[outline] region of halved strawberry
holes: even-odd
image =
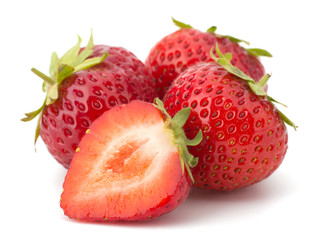
[[[161,101],[157,100],[155,105],[135,100],[128,104],[115,107],[105,113],[92,123],[91,127],[80,143],[72,162],[63,186],[64,190],[61,197],[61,205],[66,215],[72,218],[88,221],[125,220],[142,220],[154,218],[175,209],[187,197],[191,183],[190,176],[192,177],[189,166],[195,166],[197,161],[187,150],[186,145],[197,145],[202,139],[201,132],[192,140],[187,139],[182,128],[191,112],[189,108],[182,110],[171,119],[164,109]]]

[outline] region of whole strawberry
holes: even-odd
[[[213,63],[203,63],[190,68],[178,77],[166,94],[164,101],[167,112],[172,116],[185,107],[192,107],[190,116],[184,128],[188,138],[192,137],[201,129],[203,133],[203,139],[200,144],[189,149],[190,153],[199,158],[198,164],[192,171],[196,187],[207,189],[212,189],[224,191],[237,189],[245,187],[265,179],[278,168],[285,156],[288,146],[288,135],[284,121],[295,128],[295,125],[287,118],[271,103],[275,100],[267,96],[263,88],[269,77],[265,76],[257,83],[237,68],[230,65],[231,54],[222,55],[217,45],[217,53],[220,57],[212,56],[214,60],[221,64]]]
[[[152,80],[145,65],[133,54],[124,48],[101,45],[94,46],[92,35],[86,48],[80,48],[81,40],[79,36],[79,42],[59,59],[56,53],[52,54],[50,70],[50,77],[35,69],[31,70],[44,80],[43,88],[47,93],[44,103],[38,110],[27,114],[23,121],[29,121],[39,115],[38,125],[36,130],[35,143],[39,136],[41,136],[49,151],[55,159],[65,167],[69,168],[70,163],[80,140],[93,121],[104,112],[117,105],[125,104],[135,99],[152,102],[156,95]]]
[[[181,28],[181,29],[164,37],[152,48],[145,63],[149,67],[154,79],[158,93],[158,96],[162,99],[169,86],[171,85],[172,81],[176,79],[181,72],[185,71],[188,67],[200,62],[206,62],[213,61],[210,55],[210,51],[217,43],[223,53],[232,52],[232,64],[257,81],[264,75],[264,68],[258,59],[258,56],[267,56],[271,57],[271,54],[264,50],[260,49],[245,49],[239,45],[240,42],[249,43],[245,41],[229,36],[220,35],[215,33],[217,27],[212,27],[207,30],[207,32],[202,32],[187,25],[173,19],[174,23]]]

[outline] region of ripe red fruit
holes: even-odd
[[[210,55],[210,51],[217,43],[223,53],[232,52],[232,64],[257,81],[264,75],[264,68],[258,59],[258,56],[267,56],[271,57],[271,54],[264,50],[260,49],[245,49],[238,44],[242,42],[249,44],[248,42],[229,36],[220,35],[215,33],[216,27],[212,27],[207,30],[207,32],[202,32],[187,25],[173,19],[174,23],[181,28],[181,29],[164,37],[152,48],[145,63],[149,67],[155,82],[158,93],[158,97],[162,99],[169,86],[178,77],[181,72],[185,71],[188,67],[200,62],[206,62],[213,61]]]
[[[135,99],[152,102],[156,95],[152,80],[145,65],[132,53],[125,49],[120,47],[114,47],[103,45],[94,46],[92,36],[86,48],[80,49],[81,40],[62,57],[58,59],[57,54],[53,52],[49,77],[35,69],[31,70],[44,80],[44,88],[47,92],[47,96],[41,108],[33,112],[27,114],[23,121],[28,121],[39,115],[39,120],[35,140],[35,142],[40,134],[49,151],[55,159],[65,167],[68,168],[72,158],[80,140],[93,121],[104,112],[117,105],[125,104]]]
[[[288,136],[286,127],[283,121],[294,127],[296,126],[280,112],[276,108],[270,101],[275,101],[263,91],[263,86],[267,80],[266,76],[257,84],[253,80],[229,64],[230,55],[222,55],[217,47],[218,59],[213,55],[214,60],[222,64],[222,67],[216,63],[206,63],[197,65],[190,68],[178,77],[166,94],[164,101],[167,112],[172,116],[184,107],[192,107],[191,114],[184,128],[188,139],[201,129],[203,133],[203,139],[200,144],[189,149],[190,153],[199,158],[198,165],[191,170],[195,181],[194,187],[219,190],[225,191],[242,188],[265,179],[277,169],[283,160],[287,150]]]
[[[61,197],[61,205],[65,214],[71,218],[88,221],[146,220],[154,218],[173,210],[184,201],[188,194],[191,183],[189,163],[192,167],[196,161],[187,151],[186,144],[195,145],[199,143],[202,137],[199,133],[195,139],[191,140],[186,139],[182,127],[190,113],[189,109],[181,110],[172,120],[163,108],[162,102],[158,101],[156,105],[135,100],[126,105],[117,106],[106,112],[93,122],[87,133],[82,139],[72,161],[63,186],[64,190]]]

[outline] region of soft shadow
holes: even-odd
[[[207,222],[210,224],[229,219],[238,219],[242,217],[247,217],[255,214],[259,214],[270,206],[276,201],[285,201],[287,197],[296,191],[295,184],[291,184],[288,177],[280,174],[276,177],[274,176],[262,182],[246,188],[235,191],[227,192],[208,191],[194,188],[193,187],[187,199],[182,205],[172,212],[168,214],[150,222],[145,226],[158,227],[171,227],[177,225],[198,225]]]
[[[55,163],[59,165],[55,172],[56,172],[55,181],[56,189],[60,189],[62,186],[67,173],[68,169],[65,168],[58,163]]]
[[[190,194],[183,204],[173,211],[165,215],[149,221],[135,222],[116,222],[94,223],[87,223],[76,221],[79,224],[91,224],[104,225],[116,227],[161,228],[190,225],[190,226],[202,224],[206,222],[211,225],[229,219],[235,219],[237,220],[242,217],[247,217],[255,214],[259,214],[271,205],[275,201],[286,199],[291,194],[295,191],[295,184],[291,184],[288,177],[280,174],[276,177],[271,177],[267,180],[249,187],[235,191],[225,192],[210,191],[192,188]]]

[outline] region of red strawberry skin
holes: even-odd
[[[278,110],[263,96],[258,96],[252,92],[246,82],[231,74],[215,63],[205,63],[190,68],[180,76],[172,85],[165,97],[164,101],[166,109],[171,116],[184,107],[192,107],[190,116],[184,128],[188,138],[194,135],[201,128],[203,132],[203,140],[199,145],[191,148],[190,153],[195,156],[199,157],[199,163],[192,171],[195,182],[195,187],[225,191],[242,188],[263,180],[273,173],[279,166],[283,160],[287,150],[288,137],[285,125],[280,117]]]
[[[135,99],[152,102],[156,95],[152,80],[145,65],[133,54],[124,48],[101,45],[94,46],[94,52],[90,57],[101,56],[105,51],[109,53],[108,57],[101,63],[89,69],[80,71],[65,79],[59,86],[59,98],[53,103],[44,108],[40,125],[40,134],[49,151],[55,159],[65,167],[69,168],[70,163],[76,149],[80,140],[93,121],[104,112],[112,108],[117,105],[125,104]]]
[[[66,176],[63,186],[64,190],[61,197],[61,206],[67,216],[71,218],[86,221],[124,221],[149,220],[170,212],[180,205],[186,198],[190,190],[191,180],[186,171],[182,172],[178,150],[171,141],[171,135],[165,130],[164,119],[160,112],[151,104],[135,100],[126,105],[116,106],[103,114],[92,123],[89,130],[82,139]]]
[[[128,82],[134,89],[134,95],[144,101],[152,103],[155,97],[157,97],[156,89],[152,79],[152,77],[149,73],[150,69],[141,62],[134,54],[127,50],[121,47],[111,47],[104,45],[96,45],[94,48],[94,53],[90,57],[90,58],[103,56],[104,52],[110,53],[103,63],[106,63],[105,69],[116,69],[112,72],[118,71],[117,68],[124,70],[126,76],[124,80]],[[115,78],[119,78],[119,71],[117,77]],[[120,78],[115,80],[120,81]]]
[[[237,43],[225,37],[219,37],[212,33],[207,33],[191,28],[184,28],[164,37],[152,48],[145,63],[149,67],[155,82],[159,97],[162,99],[169,86],[179,75],[181,73],[189,67],[197,63],[213,61],[210,55],[211,48],[215,49],[216,43],[218,43],[220,49],[223,54],[230,52],[232,55],[232,64],[257,81],[264,75],[264,68],[256,56],[251,55]]]

